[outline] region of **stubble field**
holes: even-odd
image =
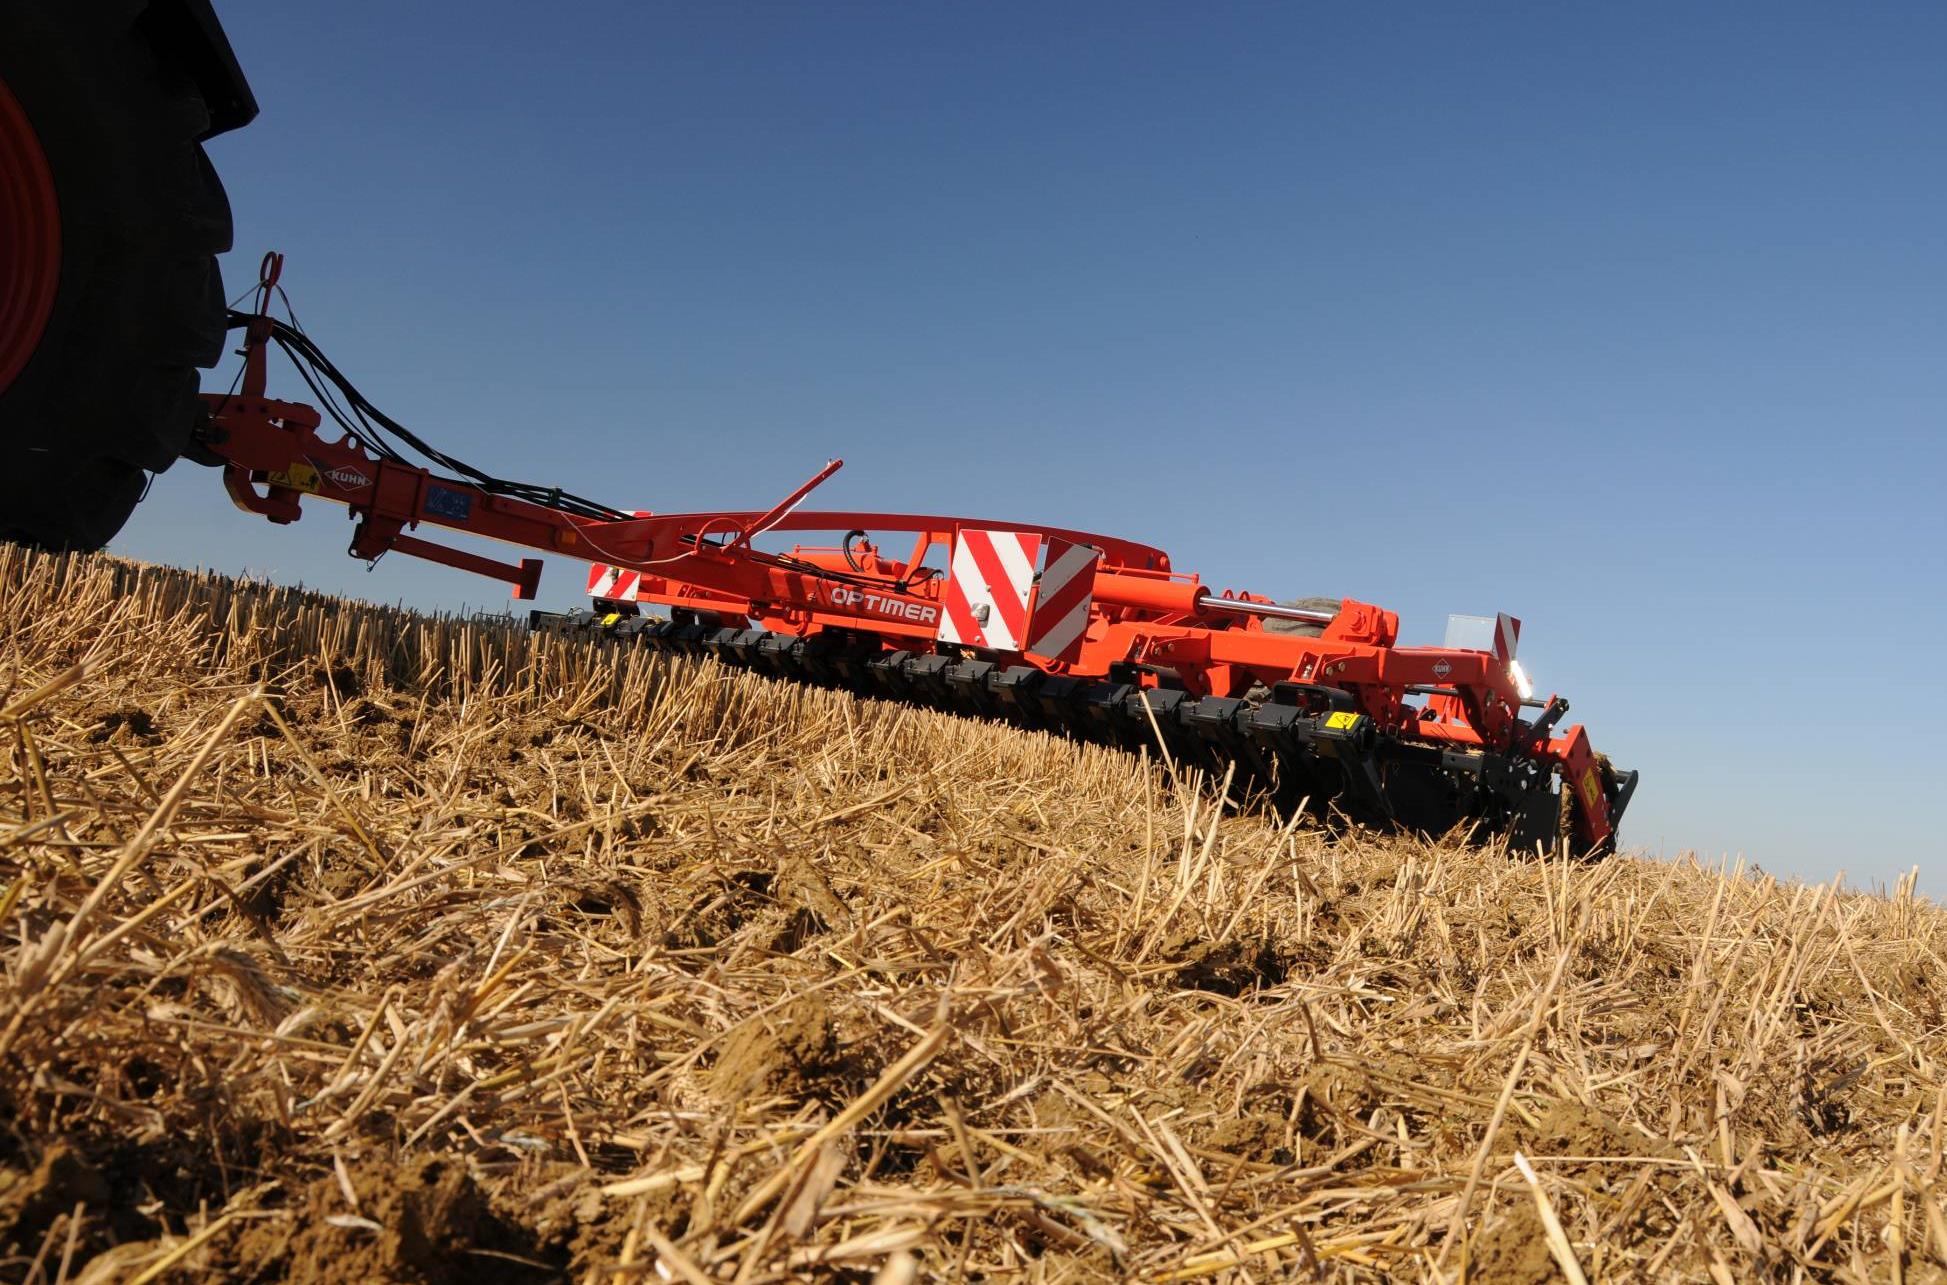
[[[1906,887],[1874,896],[1683,861],[1578,863],[1319,829],[1217,808],[1208,790],[1130,756],[650,655],[98,558],[35,557],[0,545],[0,1280],[718,1281],[979,1279],[1947,1281],[1941,1169],[1947,1098],[1947,915]]]

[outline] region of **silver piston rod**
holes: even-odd
[[[1337,612],[1310,609],[1205,596],[1198,598],[1197,609],[1202,612],[1214,612],[1292,620],[1313,623],[1328,624],[1336,618]]]

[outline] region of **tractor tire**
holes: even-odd
[[[98,549],[122,527],[155,473],[182,456],[203,416],[198,371],[220,359],[226,336],[225,301],[216,256],[231,247],[232,225],[227,198],[201,146],[212,116],[192,76],[156,47],[145,27],[146,0],[7,0],[0,7],[0,538],[52,549]]]

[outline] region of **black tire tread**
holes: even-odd
[[[41,345],[13,385],[0,392],[0,537],[60,549],[98,548],[119,530],[146,489],[149,473],[164,470],[183,454],[202,415],[199,369],[217,362],[225,345],[224,294],[216,256],[231,247],[232,223],[226,195],[199,141],[209,122],[209,110],[187,74],[158,56],[141,29],[146,0],[8,0],[0,9],[0,71],[40,132],[60,197],[64,241],[61,286]]]

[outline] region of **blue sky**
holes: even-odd
[[[265,247],[289,253],[285,283],[308,330],[376,402],[446,449],[498,471],[646,509],[765,506],[835,454],[848,461],[818,502],[1049,521],[1146,539],[1220,587],[1358,596],[1401,612],[1406,641],[1438,641],[1448,611],[1518,614],[1537,684],[1567,695],[1602,749],[1645,774],[1624,838],[1654,853],[1742,854],[1780,875],[1884,882],[1917,863],[1925,890],[1947,889],[1934,709],[1944,667],[1942,422],[1947,403],[1947,8],[1937,5],[747,5],[247,4],[218,5],[264,109],[256,124],[211,146],[238,215],[228,284],[240,292]],[[342,555],[350,528],[330,505],[281,530],[232,510],[212,473],[184,464],[162,476],[114,549],[434,608],[502,604],[495,585],[395,556],[371,572]],[[542,584],[544,606],[578,602],[584,569],[558,561]]]

